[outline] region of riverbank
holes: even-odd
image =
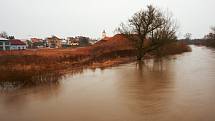
[[[100,68],[104,68],[135,61],[136,59],[136,54],[135,49],[133,49],[132,43],[124,37],[120,35],[117,35],[111,38],[107,39],[109,40],[104,39],[92,46],[80,48],[72,49],[46,49],[32,50],[14,51],[10,51],[0,52],[0,82],[2,83],[6,82],[13,83],[21,83],[25,82],[25,85],[32,85],[30,84],[36,85],[40,83],[45,83],[51,81],[56,81],[59,77],[72,70],[76,70],[86,68],[93,68],[91,69]],[[149,58],[153,58],[159,56],[166,56],[191,51],[191,49],[186,44],[179,42],[175,42],[177,43],[172,43],[160,49],[161,53],[157,54],[156,52],[152,53],[146,54],[145,59]],[[56,75],[56,78],[53,78],[53,75]]]

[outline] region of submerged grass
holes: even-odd
[[[45,49],[33,50],[11,51],[0,51],[0,88],[15,87],[26,87],[39,85],[49,83],[57,83],[60,78],[68,71],[74,69],[80,68],[82,69],[86,67],[95,68],[101,67],[102,68],[128,62],[133,61],[136,55],[136,51],[132,47],[130,42],[124,38],[119,38],[121,37],[117,36],[111,40],[104,40],[92,46],[82,48],[70,49]],[[178,43],[173,43],[166,46],[160,49],[159,53],[155,52],[150,55],[154,56],[178,54],[184,52],[191,51],[190,47],[183,43],[177,42]]]

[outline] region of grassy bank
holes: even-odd
[[[10,82],[7,84],[15,85],[22,84],[22,86],[36,85],[51,82],[56,82],[62,75],[68,71],[74,69],[72,70],[83,68],[103,68],[133,61],[135,60],[136,52],[134,48],[133,50],[132,44],[129,40],[122,36],[118,35],[111,38],[102,40],[94,45],[92,46],[82,48],[70,49],[44,49],[34,50],[12,51],[0,51],[0,85],[6,82]],[[159,53],[155,52],[147,55],[149,57],[177,54],[185,52],[190,51],[190,47],[183,43],[177,42],[176,43],[172,43],[161,48],[160,49]]]

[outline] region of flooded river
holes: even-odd
[[[147,60],[141,64],[136,62],[105,69],[94,69],[96,70],[85,69],[80,71],[75,74],[67,75],[59,79],[57,82],[35,87],[25,88],[21,88],[5,89],[0,92],[0,121],[215,121],[215,50],[204,47],[200,47],[192,46],[193,52],[186,53],[158,60]]]

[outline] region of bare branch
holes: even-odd
[[[167,16],[167,15],[151,5],[149,5],[146,10],[141,10],[133,15],[129,21],[128,25],[123,24],[118,28],[118,32],[127,36],[131,40],[135,42],[136,44],[135,48],[137,49],[138,54],[138,60],[141,60],[145,53],[155,49],[164,45],[167,43],[171,42],[176,40],[176,25],[173,21],[171,17],[172,16]],[[146,46],[144,41],[148,38],[150,41],[147,46]]]

